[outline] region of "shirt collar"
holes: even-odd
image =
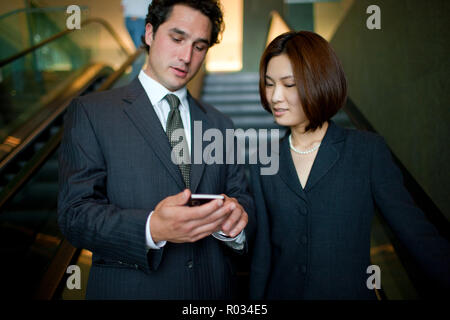
[[[173,92],[170,91],[161,84],[149,76],[142,69],[138,77],[152,104],[156,107],[159,103],[168,93],[175,94],[179,98],[180,102],[180,111],[189,111],[188,105],[187,98],[187,90],[185,86],[178,90]]]

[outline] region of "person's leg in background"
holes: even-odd
[[[134,44],[137,50],[142,44],[141,37],[145,34],[145,19],[133,17],[126,17],[125,20],[126,27]],[[146,56],[144,55],[139,56],[132,65],[132,71],[128,78],[134,79],[139,73],[143,65],[144,65]]]
[[[145,19],[138,18],[132,17],[126,17],[125,21],[126,25],[126,27],[134,44],[136,48],[136,49],[140,47],[142,43],[141,38],[145,31]]]

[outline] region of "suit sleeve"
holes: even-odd
[[[245,170],[243,164],[238,164],[237,157],[237,148],[236,137],[234,137],[234,142],[231,147],[230,145],[223,144],[226,151],[226,157],[233,155],[232,162],[228,157],[227,165],[225,181],[225,194],[229,197],[236,198],[240,205],[241,204],[248,215],[248,221],[247,225],[244,229],[245,237],[244,247],[243,250],[239,250],[233,249],[233,245],[228,247],[232,248],[236,253],[243,254],[248,253],[248,239],[252,237],[255,231],[254,204],[253,199],[250,193],[247,179],[245,174]],[[227,123],[228,128],[234,128],[230,119]],[[231,148],[235,149],[230,153]]]
[[[105,161],[93,127],[83,106],[79,99],[75,99],[69,107],[65,118],[64,133],[59,153],[59,184],[58,207],[58,223],[63,234],[75,247],[88,249],[103,257],[131,265],[146,272],[151,272],[145,238],[145,225],[150,210],[121,208],[109,202],[106,191],[107,170]]]
[[[373,148],[372,165],[372,190],[375,201],[381,212],[396,235],[405,246],[418,265],[433,282],[436,287],[442,287],[446,290],[450,289],[450,243],[440,235],[437,230],[426,218],[424,214],[414,203],[403,183],[403,178],[401,172],[394,163],[390,152],[382,137],[377,137]]]

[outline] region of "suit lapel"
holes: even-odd
[[[306,200],[306,196],[300,183],[291,155],[287,135],[290,133],[286,133],[288,134],[282,139],[280,147],[280,159],[279,176],[282,180],[296,195],[305,200]]]
[[[310,172],[305,188],[303,189],[300,183],[290,151],[289,143],[287,138],[288,132],[286,136],[282,141],[280,147],[280,163],[279,176],[288,187],[298,196],[306,200],[306,193],[310,191],[326,174],[336,163],[340,156],[340,151],[345,135],[345,131],[334,124],[330,119],[328,128]]]
[[[335,125],[333,121],[329,121],[329,126],[326,133],[315,159],[308,178],[305,188],[305,192],[307,192],[313,188],[326,174],[336,163],[340,156],[340,150],[342,146],[342,143],[345,137],[345,131],[341,128]]]
[[[191,185],[191,190],[194,194],[197,189],[204,171],[205,166],[205,162],[203,158],[203,151],[205,147],[205,143],[203,140],[203,132],[211,128],[211,124],[207,117],[205,108],[202,106],[188,93],[188,99],[190,111],[191,123],[191,173],[190,177]],[[202,130],[195,130],[195,121],[201,121]]]
[[[124,109],[124,111],[135,126],[161,161],[163,165],[177,184],[181,189],[185,188],[182,176],[179,169],[171,160],[171,148],[168,139],[154,110],[138,78],[136,78],[127,88],[127,92],[123,100],[129,104]]]

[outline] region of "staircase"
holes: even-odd
[[[260,101],[259,88],[259,77],[258,73],[241,73],[211,73],[206,75],[204,79],[202,95],[201,100],[212,105],[217,109],[227,115],[232,119],[236,130],[235,135],[238,141],[245,142],[245,150],[238,150],[238,154],[245,154],[245,164],[255,164],[257,160],[256,157],[251,160],[250,154],[256,156],[258,148],[263,142],[269,149],[272,135],[271,129],[280,129],[279,136],[283,136],[286,129],[276,124],[273,119],[272,115],[263,108]],[[267,129],[267,137],[266,141],[260,141],[259,129]],[[248,171],[246,168],[246,174],[248,175]]]
[[[244,131],[250,129],[280,129],[280,137],[285,136],[286,128],[280,126],[275,123],[272,115],[263,108],[260,100],[259,89],[259,73],[239,72],[237,73],[210,73],[205,76],[201,100],[212,105],[217,109],[230,117],[233,121],[236,129],[243,129]],[[352,128],[353,126],[344,111],[340,110],[332,119],[340,126]],[[255,134],[251,132],[247,132],[247,137],[251,137]],[[246,149],[246,156],[249,152],[247,138]],[[236,136],[240,136],[237,132]]]
[[[260,100],[258,85],[259,79],[258,73],[232,73],[228,74],[220,73],[209,74],[205,77],[202,95],[202,100],[214,106],[215,108],[231,117],[234,123],[236,128],[241,128],[245,130],[249,128],[256,128],[254,129],[264,128],[271,129],[282,128],[275,124],[272,116],[266,111],[262,107]]]

